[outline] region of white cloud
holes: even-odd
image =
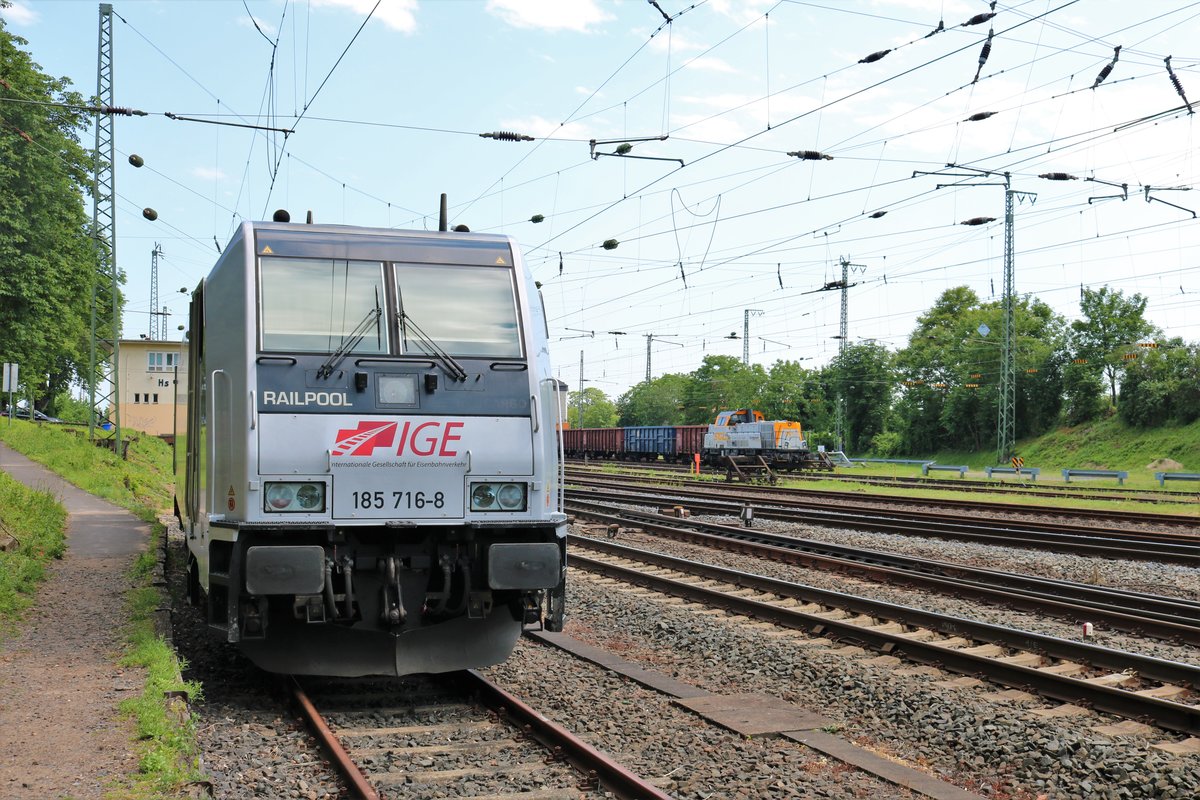
[[[391,29],[404,33],[413,33],[417,26],[415,14],[418,8],[417,0],[383,0],[371,19],[378,20]],[[347,9],[364,18],[375,4],[374,0],[312,0],[312,6],[317,7],[342,8]]]
[[[739,71],[722,59],[709,56],[700,56],[691,60],[686,63],[686,68],[731,74],[735,74]]]
[[[775,0],[712,0],[711,7],[717,13],[730,18],[741,23],[747,23],[760,17],[776,4]]]
[[[191,173],[194,176],[202,180],[220,180],[224,179],[228,176],[220,168],[213,168],[196,166],[192,168]]]
[[[669,48],[672,53],[691,52],[707,50],[708,46],[688,39],[686,34],[672,30],[665,30],[660,32],[649,42],[649,49],[658,52],[666,52]]]
[[[541,29],[550,31],[567,30],[578,32],[588,32],[591,27],[612,19],[612,15],[600,8],[594,0],[488,0],[486,10],[513,27]]]
[[[974,13],[982,13],[975,10],[976,7],[957,0],[874,0],[872,5],[876,7],[902,7],[908,9],[933,13],[961,14],[970,11]]]
[[[0,8],[0,14],[4,17],[7,22],[20,26],[29,26],[35,24],[39,19],[39,14],[24,3],[14,1],[10,7],[6,8]]]

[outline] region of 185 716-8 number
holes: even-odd
[[[423,509],[429,506],[441,510],[445,504],[445,494],[440,491],[432,493],[421,491],[393,491],[389,493],[384,491],[355,491],[351,493],[355,509],[367,510],[389,508],[394,509]]]

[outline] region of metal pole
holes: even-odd
[[[1010,173],[1004,174],[1005,184],[1005,226],[1003,296],[1003,330],[1001,364],[1001,376],[998,417],[997,461],[1003,465],[1015,448],[1015,361],[1014,357],[1015,327],[1014,311],[1015,297],[1014,240],[1014,193],[1011,188]]]
[[[583,420],[582,418],[583,412],[584,356],[584,352],[581,348],[580,355],[579,378],[579,399],[577,404],[578,410],[578,427],[583,428]]]
[[[844,437],[846,425],[845,370],[844,358],[848,334],[848,270],[850,263],[845,256],[840,259],[842,269],[841,278],[840,303],[839,348],[839,360],[842,374],[839,382],[837,404],[835,420],[836,430],[836,436],[839,451],[845,452],[845,441]]]
[[[156,242],[151,253],[152,260],[151,267],[151,300],[150,304],[151,308],[149,331],[149,339],[155,340],[160,338],[159,333],[160,328],[157,313],[159,309],[158,262],[159,257],[163,252],[160,244]],[[166,320],[164,316],[161,325],[161,340],[166,340]]]
[[[104,107],[113,107],[114,101],[112,4],[100,3],[99,10],[97,80],[97,102],[102,108],[97,114],[93,168],[93,218],[92,233],[97,251],[97,267],[92,286],[90,366],[89,375],[89,437],[95,439],[95,421],[111,410],[112,428],[101,435],[113,438],[118,455],[122,455],[119,407],[119,360],[120,298],[116,254],[115,208],[115,144],[113,116],[102,111]],[[100,308],[103,286],[107,286],[111,302],[103,312],[110,315],[108,330],[104,330],[105,323]],[[108,383],[108,390],[98,390],[98,384]]]
[[[748,367],[749,359],[749,319],[752,314],[760,316],[766,313],[759,309],[744,309],[743,360],[743,365]]]
[[[646,360],[646,372],[645,379],[647,383],[651,380],[651,349],[654,336],[653,334],[646,334],[647,343]]]

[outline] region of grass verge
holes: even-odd
[[[66,511],[58,500],[48,492],[31,489],[13,479],[6,473],[0,472],[0,641],[12,634],[23,613],[32,603],[38,586],[44,577],[46,565],[53,559],[61,558],[65,550]]]
[[[150,584],[156,561],[153,548],[139,555],[129,571],[133,587],[128,596],[129,619],[121,665],[144,670],[145,684],[139,697],[121,703],[120,711],[134,720],[138,738],[139,770],[122,785],[106,791],[108,800],[143,800],[183,796],[184,786],[201,778],[194,724],[186,705],[174,693],[185,692],[192,701],[200,698],[201,686],[181,680],[182,665],[171,646],[154,629],[155,612],[165,603],[161,591]],[[79,429],[0,420],[0,440],[84,490],[124,508],[155,527],[155,537],[163,535],[157,517],[171,507],[173,492],[172,452],[169,446],[155,437],[144,436],[131,441],[124,461],[111,450],[93,445]],[[20,612],[31,604],[46,562],[65,553],[66,511],[49,493],[31,491],[0,471],[0,523],[21,543],[15,552],[0,552],[0,632],[17,624]]]
[[[163,599],[159,590],[149,585],[156,560],[152,553],[141,553],[129,573],[134,586],[128,597],[130,616],[127,651],[120,661],[122,666],[145,669],[146,681],[141,696],[121,702],[121,711],[134,719],[139,743],[139,772],[132,777],[130,786],[107,793],[110,800],[138,800],[176,795],[183,786],[202,779],[195,736],[195,727],[183,695],[193,702],[202,698],[202,688],[198,683],[182,680],[180,676],[181,664],[174,651],[155,630],[155,617]]]
[[[119,459],[113,450],[95,445],[87,439],[86,429],[21,421],[0,420],[0,440],[82,489],[128,510],[144,521],[155,522],[159,514],[172,508],[173,488],[172,448],[156,437],[142,435],[129,442],[126,461]]]

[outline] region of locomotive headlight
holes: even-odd
[[[527,506],[527,483],[496,482],[471,483],[471,511],[524,511]]]
[[[471,494],[471,506],[472,510],[488,510],[494,506],[496,500],[495,485],[486,483],[473,484]]]
[[[295,498],[295,493],[292,486],[285,484],[271,484],[267,489],[266,494],[266,498],[268,506],[267,510],[285,510],[292,504]]]
[[[321,488],[316,484],[303,484],[296,492],[296,500],[300,507],[306,510],[313,510],[318,508],[323,502],[323,493]]]
[[[523,510],[525,505],[525,485],[511,483],[502,485],[498,493],[498,498],[500,506],[506,510]]]
[[[320,512],[325,511],[325,484],[320,482],[266,482],[264,489],[264,511],[277,513]]]

